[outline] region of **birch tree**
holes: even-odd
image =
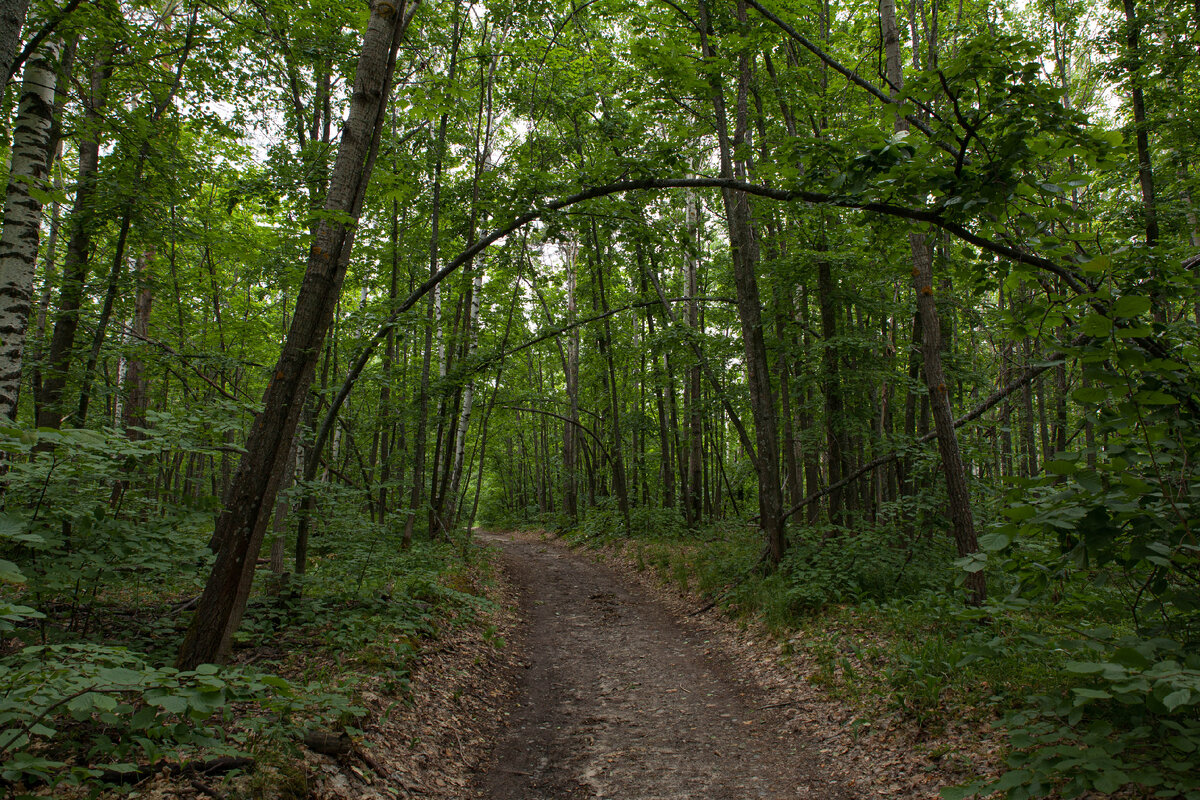
[[[61,47],[51,40],[26,64],[14,133],[11,157],[12,166],[5,200],[3,230],[0,240],[0,413],[11,420],[16,418],[22,371],[22,357],[31,308],[34,274],[39,248],[43,204],[39,194],[46,188],[51,154],[51,133],[54,110],[57,57]]]

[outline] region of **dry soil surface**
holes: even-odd
[[[530,535],[482,534],[483,539],[502,548],[502,564],[519,592],[524,623],[514,643],[520,654],[516,701],[489,765],[475,781],[479,796],[494,800],[556,798],[618,798],[625,800],[796,798],[835,800],[857,796],[836,777],[838,772],[815,746],[789,730],[787,717],[735,662],[705,641],[704,632],[679,623],[653,595],[588,557]]]

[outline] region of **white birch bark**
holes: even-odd
[[[59,44],[47,42],[26,66],[13,139],[10,176],[4,206],[3,231],[0,237],[0,415],[15,420],[22,372],[22,355],[29,321],[35,265],[38,253],[42,215],[42,201],[31,192],[31,188],[44,189],[49,169],[49,149],[56,79],[54,64],[59,51]]]

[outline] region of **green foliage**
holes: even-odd
[[[993,781],[979,781],[945,796],[964,797],[1000,791],[1013,798],[1041,797],[1053,792],[1066,798],[1090,792],[1112,793],[1128,785],[1154,791],[1156,797],[1195,797],[1200,788],[1197,772],[1200,726],[1195,710],[1200,706],[1200,657],[1185,654],[1173,641],[1121,637],[1109,645],[1098,639],[1061,643],[1060,651],[1090,660],[1066,660],[1060,667],[1070,691],[1032,696],[1025,707],[1009,713],[999,724],[1005,729],[1014,751],[1006,758],[1009,770]]]
[[[183,759],[196,752],[227,754],[243,752],[253,737],[290,739],[307,726],[345,722],[363,713],[342,693],[324,691],[316,685],[297,686],[279,677],[247,669],[222,669],[209,664],[185,673],[168,667],[154,667],[130,650],[96,645],[31,646],[0,660],[0,757],[0,777],[11,783],[60,785],[96,782],[106,771],[118,775],[164,759]],[[231,723],[233,704],[258,705],[261,716],[235,728]]]
[[[880,602],[915,594],[934,586],[948,587],[953,579],[948,557],[952,550],[948,537],[922,536],[906,541],[889,526],[863,529],[855,533],[832,527],[806,528],[793,536],[784,560],[776,571],[765,577],[752,580],[733,590],[730,596],[733,601],[752,610],[761,610],[774,626],[793,626],[803,617],[831,604],[862,602],[868,600]]]
[[[380,526],[360,517],[361,497],[337,492],[323,493],[324,524],[316,532],[309,574],[304,580],[258,582],[276,592],[253,595],[233,647],[256,649],[256,668],[203,666],[185,673],[169,667],[185,620],[171,597],[198,591],[211,556],[205,546],[213,519],[209,501],[169,503],[147,491],[142,470],[165,453],[213,453],[201,444],[226,424],[215,418],[228,409],[213,408],[210,415],[198,412],[153,414],[139,441],[114,430],[5,430],[2,445],[9,456],[6,493],[8,511],[0,516],[0,575],[5,583],[0,601],[0,627],[9,642],[0,662],[0,778],[15,786],[97,785],[151,764],[226,754],[290,753],[306,729],[351,727],[365,711],[354,702],[355,686],[369,676],[382,676],[385,690],[405,693],[423,641],[436,637],[445,626],[472,620],[486,605],[473,588],[475,570],[463,564],[456,546],[423,542],[403,551],[396,526]],[[295,677],[287,681],[269,672],[275,663]]]

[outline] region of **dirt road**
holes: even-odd
[[[855,796],[828,778],[819,755],[787,727],[781,710],[770,708],[770,698],[741,677],[739,667],[704,641],[703,635],[678,622],[654,599],[593,559],[531,536],[482,534],[483,539],[503,549],[502,564],[520,590],[524,623],[513,645],[522,656],[517,699],[488,770],[475,782],[479,796],[493,800],[588,798],[631,800],[742,800],[752,798],[806,798],[836,800]]]

